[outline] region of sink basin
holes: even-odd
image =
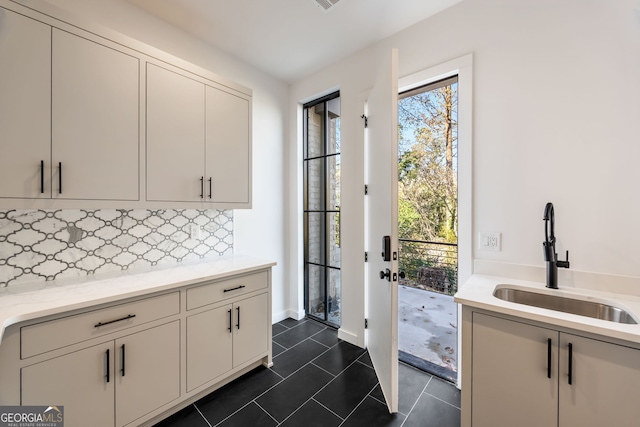
[[[636,324],[638,323],[626,310],[610,305],[596,302],[574,299],[561,296],[538,293],[507,287],[500,287],[495,290],[493,295],[498,298],[505,301],[552,310],[620,323],[627,324]]]

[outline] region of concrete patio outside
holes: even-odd
[[[449,380],[455,382],[457,375],[457,305],[453,300],[453,296],[399,285],[399,340],[398,344],[401,360]]]

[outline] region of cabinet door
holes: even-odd
[[[37,405],[64,406],[65,426],[79,426],[114,427],[114,357],[113,340],[107,343],[98,345],[27,367],[21,369],[22,395],[21,405]]]
[[[69,199],[138,200],[139,187],[139,59],[86,39],[54,28],[52,36],[52,136],[53,198]],[[62,162],[62,171],[57,166]],[[62,173],[62,187],[59,183]]]
[[[50,184],[51,164],[50,160],[51,86],[51,27],[0,7],[0,197],[25,198],[51,197]],[[41,174],[44,174],[44,190],[41,186]],[[44,170],[41,170],[41,162],[44,162]]]
[[[250,134],[250,105],[249,100],[215,88],[206,86],[206,160],[207,200],[216,203],[235,203],[250,204],[250,173],[251,167]]]
[[[236,367],[255,358],[268,350],[268,328],[270,328],[268,320],[268,311],[269,305],[268,294],[262,294],[238,302],[234,304],[234,314],[235,322],[233,326],[233,366]]]
[[[204,169],[205,113],[205,90],[203,84],[176,73],[147,63],[147,151],[146,155],[147,165],[147,200],[160,201],[202,201],[204,197]]]
[[[180,397],[180,335],[179,320],[127,336],[116,340],[116,420],[116,426],[123,426]]]
[[[472,426],[477,427],[549,427],[557,425],[558,408],[557,401],[558,376],[557,367],[558,332],[473,312],[472,353],[473,366],[472,379]],[[551,339],[551,375],[548,379],[548,339]]]
[[[187,391],[190,391],[223,374],[232,369],[232,305],[228,305],[187,317],[186,357],[187,361]]]
[[[638,388],[640,381],[640,351],[635,349],[568,334],[561,334],[560,349],[559,426],[599,427],[604,426],[637,426],[640,418],[640,406],[637,402]],[[572,344],[571,373],[571,384],[569,384],[569,344]]]

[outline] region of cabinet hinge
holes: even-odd
[[[365,262],[368,262],[368,252],[365,252],[365,256],[364,259],[365,257]]]
[[[365,318],[365,329],[369,328],[368,327],[368,319]]]
[[[365,185],[364,188],[364,194],[367,195],[368,195],[368,185]]]
[[[368,126],[368,118],[367,116],[363,114],[361,117],[363,120],[364,118],[364,127],[367,128]]]

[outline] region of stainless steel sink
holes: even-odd
[[[638,323],[628,312],[621,308],[606,304],[564,297],[533,292],[507,287],[500,287],[495,290],[493,295],[498,298],[505,301],[532,306],[604,320],[620,323],[629,324],[636,324]]]

